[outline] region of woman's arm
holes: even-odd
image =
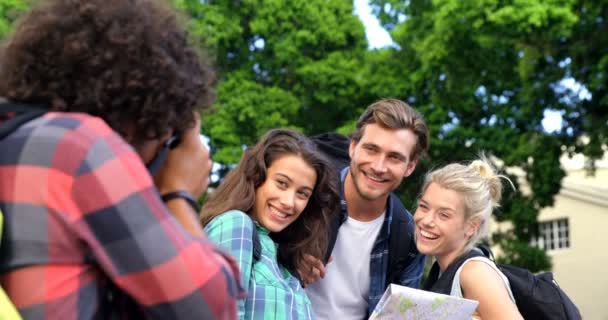
[[[460,276],[461,287],[465,298],[479,301],[479,305],[476,311],[480,319],[503,319],[508,320],[519,319],[523,319],[516,306],[510,297],[504,282],[497,272],[484,262],[480,261],[470,261],[463,266]]]
[[[241,283],[244,289],[248,289],[251,276],[253,261],[253,232],[257,232],[251,218],[241,211],[233,210],[220,215],[209,222],[204,228],[208,238],[224,251],[234,257],[240,270]],[[239,318],[243,319],[245,315],[245,300],[238,300],[238,308]]]

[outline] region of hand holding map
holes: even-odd
[[[477,301],[455,297],[407,287],[391,284],[387,289],[376,307],[369,320],[466,320],[470,319],[478,304]]]

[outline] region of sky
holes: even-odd
[[[365,26],[366,30],[366,35],[368,42],[370,48],[379,48],[391,45],[393,41],[390,36],[386,30],[382,28],[378,20],[371,12],[371,8],[369,5],[368,0],[354,0],[355,12],[359,17]]]
[[[390,46],[393,42],[388,32],[382,28],[378,20],[371,12],[371,8],[369,5],[368,0],[354,0],[355,14],[357,14],[364,25],[366,29],[366,35],[368,42],[370,48],[380,48]],[[547,132],[552,132],[562,128],[562,116],[559,112],[551,110],[545,110],[542,124]],[[560,84],[577,92],[582,96],[586,96],[590,94],[572,79],[564,79]]]

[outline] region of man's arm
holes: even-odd
[[[239,294],[238,271],[232,259],[222,254],[205,237],[192,237],[166,208],[160,199],[156,188],[138,155],[101,121],[88,119],[86,125],[96,128],[84,159],[81,163],[72,185],[73,212],[67,213],[76,231],[90,249],[94,257],[105,273],[118,287],[134,299],[150,317],[160,319],[186,319],[201,318],[234,319],[236,315],[236,298]],[[201,228],[190,225],[195,232]]]

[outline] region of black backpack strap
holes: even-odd
[[[439,264],[435,261],[423,286],[423,290],[449,295],[451,291],[452,283],[457,271],[463,263],[470,258],[475,257],[484,256],[481,251],[473,249],[455,259],[446,269],[440,276]]]
[[[432,265],[425,282],[422,287],[422,289],[427,291],[431,291],[431,289],[435,284],[438,280],[440,275],[440,271],[438,263],[435,261]],[[451,287],[451,283],[450,281],[450,285]]]
[[[403,205],[396,195],[391,193],[390,197],[391,205],[393,212],[392,221],[390,226],[388,266],[386,284],[394,283],[399,284],[399,278],[403,269],[411,263],[418,256],[418,251],[414,241],[414,236],[408,229],[409,219],[411,219],[411,215]]]
[[[495,262],[494,254],[493,253],[489,246],[488,246],[484,244],[478,244],[477,247],[482,253],[483,255],[484,256],[494,262]]]
[[[44,114],[46,111],[38,108],[21,104],[14,103],[8,102],[2,102],[0,105],[0,115],[7,115],[9,116],[8,120],[1,122],[0,129],[0,139],[1,139],[7,136],[18,128],[25,123]]]

